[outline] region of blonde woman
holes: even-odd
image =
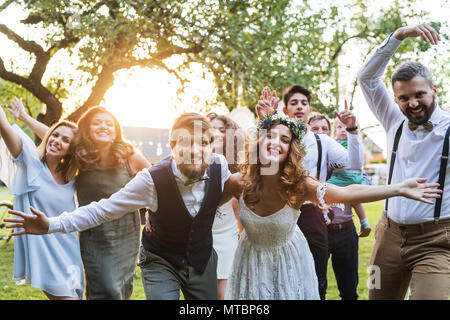
[[[11,126],[8,122],[4,111],[0,108],[0,132],[2,139],[0,143],[0,179],[7,184],[9,193],[14,195],[14,209],[33,215],[33,211],[30,207],[46,211],[49,217],[58,215],[63,211],[75,209],[74,190],[74,177],[76,168],[72,154],[69,147],[77,129],[76,124],[66,121],[61,121],[52,126],[43,137],[42,142],[37,149],[31,139],[16,125]],[[67,300],[82,299],[84,284],[79,242],[77,234],[74,232],[66,234],[58,233],[40,236],[24,235],[16,238],[14,242],[14,271],[13,280],[30,284],[35,288],[41,289],[49,299]],[[14,99],[12,105],[20,100]]]

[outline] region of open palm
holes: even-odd
[[[426,183],[427,178],[412,178],[405,180],[402,184],[401,182],[400,191],[401,195],[408,198],[420,201],[426,203],[430,204],[434,204],[434,202],[426,199],[429,198],[438,198],[441,196],[442,190],[438,189],[439,185],[438,183]]]
[[[21,228],[24,230],[17,231],[12,233],[12,236],[16,236],[24,234],[30,234],[39,235],[46,234],[49,229],[49,222],[45,214],[37,210],[30,206],[31,211],[36,215],[30,215],[23,212],[12,210],[7,211],[11,214],[18,216],[22,218],[8,218],[3,220],[6,222],[11,222],[5,228]]]

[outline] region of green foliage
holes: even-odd
[[[104,75],[105,71],[113,72],[137,66],[164,69],[176,75],[181,84],[186,84],[188,80],[179,75],[193,63],[200,63],[213,73],[218,91],[217,101],[211,104],[224,103],[230,110],[238,106],[246,106],[254,110],[263,87],[268,85],[281,95],[283,89],[294,83],[302,83],[314,91],[312,105],[315,110],[332,116],[332,110],[337,107],[341,93],[339,85],[340,74],[339,54],[356,46],[372,49],[397,28],[419,20],[427,14],[415,9],[415,0],[396,0],[378,11],[375,15],[368,10],[373,4],[368,0],[341,0],[319,7],[307,1],[277,0],[207,0],[94,0],[51,0],[29,1],[17,1],[30,15],[24,22],[34,25],[45,32],[45,48],[53,48],[50,54],[55,55],[58,50],[66,50],[87,80],[80,84],[98,91],[101,98],[114,81]],[[428,49],[428,44],[408,39],[393,58],[395,65]],[[71,85],[74,80],[61,75],[54,75],[47,86],[59,100],[64,100],[68,89],[77,90]],[[182,56],[182,62],[175,64],[167,59],[177,55]],[[385,78],[388,79],[393,71],[390,65]],[[106,79],[102,85],[97,86],[101,79]]]
[[[42,111],[43,105],[40,101],[29,92],[25,89],[13,83],[4,80],[0,78],[0,106],[3,107],[6,112],[8,119],[10,123],[17,123],[30,137],[34,137],[34,133],[30,129],[30,128],[20,121],[16,119],[13,115],[8,112],[8,106],[14,97],[21,97],[24,105],[28,112],[31,116],[35,117]]]

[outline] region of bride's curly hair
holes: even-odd
[[[304,196],[306,191],[305,184],[310,172],[303,168],[302,161],[307,152],[300,146],[298,138],[293,136],[290,145],[287,159],[280,166],[278,173],[281,187],[280,196],[291,207],[295,209],[299,209],[304,201]],[[239,171],[241,175],[241,181],[244,201],[252,211],[256,205],[260,200],[262,195],[263,185],[263,180],[261,174],[262,165],[260,159],[260,145],[267,136],[258,131],[256,139],[246,145],[245,155],[245,159],[244,163],[239,165]]]
[[[71,145],[72,151],[75,156],[76,163],[79,169],[83,171],[95,168],[100,164],[100,152],[90,137],[90,127],[92,119],[96,114],[103,113],[110,115],[113,118],[116,137],[112,144],[110,151],[112,156],[115,158],[119,167],[125,167],[129,157],[135,153],[134,146],[124,140],[121,127],[116,117],[106,109],[102,107],[97,106],[91,108],[81,116],[77,123],[78,127],[78,130]]]

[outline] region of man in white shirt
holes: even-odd
[[[398,148],[388,163],[392,170],[392,184],[414,175],[424,177],[430,182],[438,182],[445,135],[450,123],[450,114],[440,108],[437,104],[437,91],[430,73],[426,67],[416,62],[407,62],[399,66],[392,76],[393,100],[382,82],[383,73],[392,56],[405,38],[421,37],[432,44],[437,44],[440,38],[436,31],[426,24],[398,28],[380,47],[375,49],[358,73],[360,85],[369,106],[386,131],[387,135],[388,155],[392,153],[396,134],[398,138]],[[385,211],[376,228],[375,235],[376,241],[372,254],[370,266],[374,272],[370,278],[374,280],[369,289],[369,299],[403,299],[411,280],[411,299],[449,299],[450,289],[450,209],[449,182],[448,176],[442,189],[445,185],[441,206],[425,206],[420,203],[397,197],[390,199],[385,205]],[[449,175],[449,170],[444,158],[443,177]]]
[[[143,230],[139,261],[144,289],[147,299],[158,300],[179,300],[181,289],[186,299],[212,300],[217,298],[217,255],[213,249],[211,229],[217,208],[222,199],[224,187],[231,175],[225,156],[212,153],[213,129],[208,119],[198,113],[185,113],[178,117],[173,124],[170,135],[170,142],[172,149],[172,156],[162,160],[150,168],[142,170],[123,188],[110,197],[79,208],[71,213],[66,212],[54,218],[45,219],[42,213],[34,211],[43,220],[40,231],[47,230],[47,233],[81,231],[120,217],[129,212],[146,207],[152,211],[150,215],[151,231]]]
[[[362,141],[358,133],[355,116],[349,111],[343,111],[336,114],[347,127],[348,137],[348,150],[340,144],[325,134],[315,135],[307,124],[312,109],[310,104],[312,92],[302,85],[295,84],[284,90],[283,97],[284,106],[283,112],[289,117],[298,119],[304,123],[307,129],[303,139],[307,152],[303,162],[303,167],[310,172],[310,175],[321,181],[326,181],[328,167],[339,168],[346,166],[354,168],[362,168],[364,161],[364,154]],[[327,284],[327,269],[329,253],[328,242],[328,232],[324,217],[321,209],[311,204],[306,204],[301,207],[301,213],[298,223],[307,240],[315,262],[315,266],[319,284],[319,292],[321,299],[325,300]],[[258,117],[263,118],[265,114],[271,114],[276,112],[279,102],[275,92],[266,87],[263,91],[257,106]]]

